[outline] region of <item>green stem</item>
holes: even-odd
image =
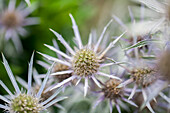
[[[4,45],[5,41],[5,31],[6,33],[5,29],[2,33],[1,31],[0,38],[0,51],[3,52],[4,50],[5,43]]]

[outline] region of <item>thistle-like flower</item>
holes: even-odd
[[[143,29],[144,27],[138,26],[143,24],[144,24],[144,7],[142,3],[141,9],[141,13],[140,22],[136,23],[132,12],[129,6],[129,12],[131,17],[132,25],[132,31],[128,31],[130,38],[133,37],[132,40],[131,46],[125,49],[126,50],[126,54],[128,58],[129,61],[133,63],[131,64],[135,64],[133,57],[136,61],[137,60],[136,64],[131,70],[128,68],[125,69],[130,73],[131,77],[131,78],[120,84],[118,87],[119,88],[131,83],[135,83],[132,90],[130,95],[128,99],[132,99],[138,87],[142,87],[142,95],[145,103],[146,99],[147,101],[148,95],[146,94],[147,90],[148,86],[149,86],[155,83],[155,82],[158,78],[158,72],[156,68],[152,66],[144,65],[142,67],[141,63],[142,65],[145,61],[139,59],[142,52],[142,58],[143,56],[147,56],[151,55],[147,53],[151,52],[151,48],[152,49],[150,45],[153,43],[149,42],[151,43],[147,43],[144,41],[151,40],[151,38],[154,38],[147,35],[147,34],[151,32],[157,28],[157,25],[160,23],[155,23],[151,25],[149,24],[146,25],[150,27],[146,27],[146,29],[142,30],[140,29],[141,28]],[[114,18],[124,29],[128,29],[128,28],[118,17],[114,16]],[[148,103],[144,105],[153,113],[155,113],[154,112],[149,102]],[[133,56],[128,54],[132,52],[135,54]],[[146,44],[140,44],[141,42]],[[144,48],[139,48],[139,47],[143,47]],[[152,100],[155,100],[153,97]],[[138,29],[137,27],[140,27]],[[141,46],[136,46],[139,45]]]
[[[138,88],[139,87],[141,87],[143,98],[145,102],[147,99],[146,88],[152,84],[158,79],[157,68],[154,67],[150,65],[146,65],[144,62],[144,60],[141,60],[136,62],[138,64],[136,65],[131,69],[133,70],[126,69],[129,73],[131,77],[131,78],[125,81],[116,87],[119,88],[123,87],[131,83],[135,83],[132,90],[130,95],[128,99],[132,99]],[[153,109],[151,108],[150,103],[147,103],[146,105],[149,110],[153,113],[154,113]],[[133,62],[134,65],[136,63],[134,62]],[[140,67],[139,65],[140,63]]]
[[[122,81],[117,79],[112,79],[108,80],[104,85],[103,83],[104,87],[100,92],[102,95],[98,100],[95,105],[94,107],[96,107],[98,104],[106,99],[109,101],[110,111],[110,113],[112,113],[113,109],[112,111],[113,107],[113,105],[114,103],[119,113],[121,113],[120,106],[122,102],[120,101],[124,101],[136,107],[138,106],[133,102],[132,101],[125,98],[125,95],[128,95],[129,92],[125,89],[127,88],[121,87],[122,88],[117,88],[117,86],[121,84]]]
[[[92,47],[92,37],[90,33],[89,38],[89,40],[87,45],[85,46],[83,46],[82,41],[80,37],[79,31],[75,21],[72,15],[70,14],[71,19],[73,24],[73,28],[75,36],[75,40],[78,47],[74,51],[63,38],[61,35],[54,31],[55,30],[50,29],[57,37],[60,42],[64,45],[70,54],[71,55],[68,55],[57,49],[51,46],[47,45],[44,46],[46,46],[50,49],[64,57],[64,59],[60,59],[52,57],[48,55],[40,53],[43,56],[49,60],[54,61],[67,66],[69,67],[69,69],[65,71],[55,72],[57,73],[53,73],[50,75],[56,75],[67,74],[72,73],[72,76],[55,85],[51,86],[51,90],[52,90],[61,86],[75,79],[78,79],[77,84],[82,80],[80,79],[85,79],[84,92],[84,97],[87,93],[88,85],[88,79],[91,78],[92,78],[95,83],[100,87],[101,87],[100,84],[96,78],[95,75],[99,75],[108,77],[113,78],[119,79],[119,77],[114,76],[100,72],[100,68],[107,66],[109,65],[107,64],[101,63],[106,59],[103,59],[103,57],[115,44],[121,37],[124,33],[108,45],[108,47],[103,51],[97,52],[99,46],[102,40],[106,30],[112,21],[109,22],[105,27],[99,39],[95,45],[96,46]]]
[[[28,33],[27,32],[24,27],[26,26],[38,24],[39,22],[38,18],[34,17],[27,17],[34,9],[35,6],[33,5],[30,7],[25,7],[25,4],[21,3],[18,7],[14,6],[16,5],[16,0],[9,0],[8,8],[7,6],[6,8],[1,11],[0,12],[0,25],[1,31],[4,35],[5,39],[8,40],[11,38],[17,50],[18,51],[22,51],[22,46],[21,42],[19,38],[19,35],[24,36]]]
[[[45,77],[41,86],[36,94],[33,94],[32,89],[32,72],[33,60],[33,56],[32,54],[31,60],[29,66],[28,77],[28,81],[27,90],[23,92],[24,91],[21,91],[18,85],[10,68],[7,61],[6,60],[4,56],[3,57],[3,61],[5,68],[12,83],[14,88],[15,88],[15,93],[13,94],[2,81],[0,81],[0,85],[4,88],[9,95],[9,97],[3,96],[0,95],[0,99],[4,101],[7,104],[5,105],[0,104],[0,108],[1,108],[11,113],[30,113],[28,112],[35,113],[39,113],[39,112],[44,110],[57,102],[67,98],[68,97],[63,97],[55,98],[56,96],[60,91],[61,90],[58,90],[52,95],[47,99],[43,101],[41,101],[41,96],[46,84],[51,71],[53,65],[50,67]]]
[[[135,80],[135,83],[139,86],[145,87],[144,88],[148,86],[156,80],[156,76],[153,75],[157,72],[155,70],[149,67],[145,67],[143,68],[137,68],[132,70],[131,73],[131,80],[132,78],[134,82]]]
[[[167,89],[170,82],[169,66],[170,64],[169,60],[170,56],[170,51],[168,47],[167,50],[164,50],[161,55],[157,58],[158,62],[157,64],[158,66],[158,72],[160,76],[160,80],[159,78],[155,83],[150,86],[146,88],[146,92],[148,96],[144,103],[143,102],[142,108],[149,102],[154,99],[157,95],[161,96],[166,102],[170,103],[170,98],[168,97],[164,94],[162,92],[166,87]]]
[[[38,73],[36,69],[34,69],[33,72],[33,76],[35,83],[33,83],[32,92],[35,96],[36,95],[40,89],[41,87],[41,85],[43,82],[41,78],[39,78],[40,74]],[[50,78],[47,82],[43,91],[40,98],[40,102],[42,102],[46,100],[52,96],[55,92],[57,90],[51,90],[53,91],[47,90],[50,85],[52,84],[53,80],[51,79]],[[28,89],[28,85],[27,84],[22,78],[18,77],[16,77],[16,79],[24,88]],[[65,108],[61,105],[57,103],[54,103],[54,107],[55,106],[63,110],[65,110]],[[59,90],[58,88],[58,92],[59,94],[61,90],[62,92],[62,86]],[[50,102],[56,98],[57,98],[57,96],[50,101],[48,102]],[[48,70],[50,68],[49,66]]]

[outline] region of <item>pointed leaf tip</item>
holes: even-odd
[[[54,31],[50,28],[49,29],[50,31]]]
[[[73,17],[71,13],[68,14],[70,15],[68,16]]]

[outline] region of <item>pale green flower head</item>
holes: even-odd
[[[47,73],[37,93],[35,94],[31,91],[33,91],[32,84],[32,74],[33,60],[34,52],[31,58],[31,60],[29,64],[28,79],[28,84],[22,84],[27,87],[25,91],[20,90],[20,89],[9,66],[8,63],[5,58],[4,55],[2,55],[3,59],[3,63],[10,79],[15,90],[15,91],[13,94],[2,81],[0,81],[0,85],[4,88],[9,95],[9,97],[4,96],[0,95],[0,99],[4,101],[5,103],[5,105],[0,104],[0,108],[6,110],[4,111],[8,111],[10,113],[39,113],[42,111],[46,111],[46,109],[57,102],[67,98],[68,97],[62,97],[56,98],[56,97],[59,93],[61,90],[61,88],[55,91],[54,94],[53,94],[45,100],[42,101],[41,98],[42,100],[41,96],[43,92],[47,82],[49,76],[51,71],[54,64],[49,68]],[[24,83],[22,82],[20,81],[20,83]]]

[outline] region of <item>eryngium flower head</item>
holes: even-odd
[[[157,74],[155,70],[156,69],[153,69],[149,67],[144,67],[146,68],[134,68],[131,72],[130,70],[131,74],[131,78],[129,79],[117,86],[117,88],[120,88],[126,86],[126,85],[131,83],[134,82],[135,82],[135,83],[132,90],[130,95],[128,99],[132,99],[137,90],[137,88],[141,86],[142,94],[145,102],[147,100],[146,89],[146,88],[155,83],[156,80],[158,79]],[[149,102],[146,105],[147,108],[152,112],[154,112]]]
[[[111,79],[109,80],[104,84],[104,88],[102,88],[102,89],[99,93],[103,94],[102,95],[99,99],[94,106],[95,107],[101,102],[105,100],[106,98],[109,101],[110,113],[112,113],[113,108],[113,104],[115,104],[115,106],[117,109],[119,113],[121,113],[120,106],[118,106],[123,104],[121,104],[122,102],[120,101],[124,101],[136,107],[138,106],[133,102],[132,101],[127,99],[124,97],[126,92],[127,95],[128,93],[125,89],[124,87],[118,88],[117,86],[121,84],[122,82],[121,80],[115,79]]]
[[[130,66],[128,68],[124,67],[128,72],[130,74],[131,78],[128,79],[116,87],[118,88],[125,87],[127,85],[133,83],[131,84],[136,83],[133,86],[133,90],[132,88],[131,93],[128,99],[132,99],[138,88],[141,88],[142,94],[145,102],[146,99],[147,101],[146,88],[148,87],[155,83],[159,76],[157,69],[157,68],[154,62],[147,62],[147,60],[141,59],[135,59],[131,64],[131,70],[130,68],[129,70]],[[146,106],[151,112],[154,112],[150,105],[149,101]]]
[[[112,79],[108,80],[105,84],[104,88],[102,88],[102,90],[104,93],[105,98],[111,99],[112,100],[122,97],[123,93],[123,88],[117,88],[117,86],[123,81],[115,79]]]
[[[22,50],[22,45],[20,40],[19,39],[19,35],[24,36],[28,33],[27,32],[24,27],[27,26],[36,24],[40,23],[38,22],[38,18],[34,17],[26,17],[35,9],[35,5],[33,5],[30,7],[25,7],[25,4],[21,3],[18,7],[14,6],[16,5],[16,0],[9,0],[9,4],[8,7],[6,7],[0,13],[0,25],[1,31],[4,35],[5,39],[7,40],[11,38],[18,52]]]
[[[73,59],[73,63],[72,61],[73,65],[74,73],[79,76],[84,77],[88,77],[86,76],[92,75],[98,71],[99,66],[99,62],[100,62],[97,56],[94,52],[95,51],[93,51],[89,49],[82,49],[77,52],[76,53],[76,54]]]
[[[73,80],[78,79],[77,84],[81,81],[82,78],[86,79],[85,80],[84,91],[84,95],[88,94],[87,93],[88,85],[88,79],[91,78],[100,88],[100,84],[96,78],[95,75],[99,75],[114,78],[119,79],[118,77],[103,73],[99,71],[101,67],[109,66],[108,64],[104,64],[103,61],[104,59],[103,58],[106,53],[110,50],[121,37],[124,33],[108,45],[104,51],[100,51],[100,52],[97,51],[102,40],[104,36],[106,30],[112,21],[109,22],[105,27],[98,40],[96,44],[92,44],[92,36],[90,33],[88,44],[85,46],[83,46],[82,41],[80,37],[79,31],[75,21],[72,15],[70,14],[71,19],[73,24],[73,28],[75,36],[75,40],[78,48],[77,48],[74,50],[70,47],[68,43],[64,40],[62,36],[56,32],[54,30],[50,29],[57,37],[60,42],[65,46],[69,53],[69,55],[59,50],[54,47],[48,45],[44,45],[46,46],[50,49],[59,54],[64,58],[61,59],[49,56],[45,54],[39,53],[43,56],[49,60],[54,61],[58,63],[60,63],[69,67],[69,70],[53,73],[50,75],[57,75],[73,73],[72,76],[64,80],[56,85],[51,87],[51,90],[61,86]],[[96,45],[94,46],[92,48],[92,45]]]
[[[7,28],[5,29],[10,29],[11,28],[12,29],[17,27],[21,25],[24,19],[25,18],[21,17],[21,15],[16,11],[7,11],[9,10],[5,11],[2,15],[1,20],[1,24],[5,27]]]
[[[156,76],[155,75],[156,71],[153,69],[149,67],[146,67],[142,68],[137,68],[132,70],[131,73],[131,79],[132,77],[134,81],[135,81],[137,85],[144,87],[146,87],[152,83],[156,80]]]
[[[61,88],[58,90],[51,96],[47,99],[43,101],[41,101],[41,96],[47,82],[49,76],[52,69],[53,65],[50,67],[47,73],[45,78],[44,79],[42,84],[37,93],[34,95],[32,91],[33,91],[32,86],[32,76],[33,58],[34,53],[31,58],[30,64],[29,65],[28,78],[28,82],[27,89],[25,92],[21,92],[21,91],[18,85],[10,68],[7,61],[6,60],[4,56],[3,57],[3,61],[5,68],[12,83],[14,88],[15,88],[15,93],[13,94],[2,81],[0,81],[0,85],[4,88],[9,95],[8,98],[5,96],[1,96],[0,94],[0,98],[8,105],[4,105],[0,104],[0,108],[1,108],[11,113],[39,113],[39,112],[44,110],[57,102],[62,100],[68,97],[65,97],[55,98],[61,90]]]
[[[9,104],[10,108],[10,112],[15,113],[13,112],[26,113],[24,112],[28,113],[30,112],[35,113],[39,113],[43,108],[41,107],[44,107],[40,104],[39,103],[39,99],[34,97],[30,95],[28,95],[24,93],[22,94],[17,95],[19,96],[14,97],[14,99],[12,99],[10,105]]]
[[[54,90],[50,91],[48,87],[52,84],[53,80],[51,79],[49,79],[47,83],[46,84],[46,85],[41,94],[41,96],[39,100],[40,103],[45,101],[53,96],[56,91],[57,91],[59,94],[61,90],[62,92],[62,88],[58,89],[58,90]],[[40,89],[42,84],[43,84],[43,82],[41,78],[38,77],[41,76],[37,71],[35,68],[33,71],[33,77],[35,82],[34,83],[32,89],[32,94],[35,95],[39,92]],[[25,89],[29,88],[27,86],[27,84],[22,78],[18,77],[16,79]],[[65,110],[65,108],[61,105],[57,103],[54,103],[54,107],[55,106],[63,110]],[[59,97],[57,97],[57,96],[55,97],[51,100],[47,103],[49,103]],[[50,68],[49,66],[48,70]]]

